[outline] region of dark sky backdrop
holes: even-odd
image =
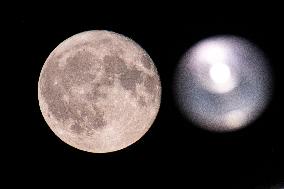
[[[283,44],[283,30],[280,16],[274,16],[267,13],[272,10],[259,11],[257,14],[249,11],[245,14],[243,9],[239,9],[235,12],[228,10],[223,13],[206,10],[185,4],[182,8],[157,6],[153,8],[134,2],[130,9],[126,6],[123,10],[114,5],[108,7],[91,4],[79,6],[75,5],[76,10],[62,7],[54,10],[44,5],[34,8],[30,5],[29,9],[23,9],[17,16],[16,24],[21,34],[21,62],[20,71],[24,73],[23,80],[27,81],[29,88],[23,89],[27,97],[24,101],[29,109],[25,110],[27,123],[19,122],[16,127],[17,131],[16,137],[20,140],[15,155],[14,165],[25,175],[30,171],[35,175],[53,175],[51,179],[66,176],[69,180],[74,176],[79,180],[84,180],[86,175],[95,181],[120,176],[127,182],[128,176],[134,176],[138,181],[141,175],[145,181],[150,180],[165,183],[169,182],[191,186],[197,183],[204,184],[221,184],[228,183],[227,188],[254,188],[258,186],[268,186],[272,183],[277,183],[283,178],[284,158],[284,131],[283,118],[281,110],[283,102],[283,73]],[[45,122],[39,109],[37,97],[37,84],[41,68],[48,55],[60,42],[73,35],[83,31],[99,29],[111,30],[131,38],[143,47],[149,54],[156,65],[161,78],[162,90],[162,98],[160,110],[153,125],[143,138],[133,145],[123,150],[106,154],[93,154],[77,150],[64,143],[54,135]],[[221,134],[212,133],[199,129],[182,117],[175,105],[172,90],[172,77],[176,66],[182,54],[199,40],[219,34],[227,34],[241,36],[254,43],[265,52],[273,69],[275,82],[274,93],[271,103],[261,117],[247,128],[233,133]]]

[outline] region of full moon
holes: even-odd
[[[269,100],[271,94],[272,84],[272,77],[268,62],[262,51],[250,42],[242,38],[233,36],[216,36],[201,41],[194,45],[185,53],[176,69],[174,87],[175,95],[178,106],[185,117],[201,128],[212,131],[221,132],[233,131],[244,127],[256,119],[263,111]]]
[[[153,123],[159,110],[161,98],[161,86],[159,76],[156,68],[150,56],[136,43],[132,40],[120,34],[107,31],[95,30],[80,33],[73,36],[60,43],[50,54],[44,64],[41,71],[38,83],[38,97],[40,109],[46,122],[53,132],[64,142],[78,149],[94,153],[105,153],[120,150],[136,142],[146,133]]]

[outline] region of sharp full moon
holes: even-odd
[[[105,153],[120,150],[134,143],[138,140],[146,133],[153,123],[155,119],[159,109],[161,97],[161,86],[159,76],[156,68],[150,56],[136,43],[132,40],[122,35],[113,32],[93,30],[95,31],[88,31],[77,34],[67,39],[60,44],[51,52],[43,66],[40,75],[38,83],[38,95],[39,105],[43,116],[46,122],[54,133],[64,142],[80,150],[96,153]]]
[[[177,67],[175,75],[174,89],[177,103],[183,115],[190,120],[196,125],[207,130],[220,132],[237,130],[247,125],[256,119],[264,110],[268,102],[272,92],[272,77],[268,62],[262,51],[250,42],[242,38],[231,36],[218,36],[203,40],[196,44],[186,52]]]

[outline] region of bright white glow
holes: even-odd
[[[210,76],[213,81],[217,84],[223,84],[229,82],[229,81],[231,78],[231,73],[229,68],[226,64],[220,63],[216,63],[218,64],[214,64],[210,69]]]
[[[272,93],[271,89],[272,81],[272,77],[268,63],[263,53],[252,44],[244,39],[233,36],[215,36],[201,41],[188,50],[181,61],[176,73],[176,78],[177,102],[180,107],[183,114],[194,123],[202,128],[212,131],[223,132],[233,131],[241,128],[251,123],[261,114],[269,100]]]
[[[225,93],[229,92],[237,86],[238,79],[238,75],[236,74],[235,70],[231,69],[229,63],[234,62],[234,57],[232,57],[232,52],[230,44],[226,43],[222,41],[208,41],[201,43],[196,47],[195,46],[194,54],[192,61],[193,62],[192,66],[195,70],[194,72],[197,77],[196,77],[201,85],[203,87],[207,90],[211,91],[213,93]]]
[[[199,53],[200,53],[199,56],[202,60],[209,64],[221,63],[225,62],[227,55],[228,54],[226,49],[223,45],[219,43],[210,42],[206,44],[202,44],[204,45],[200,46]]]

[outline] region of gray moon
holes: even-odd
[[[156,68],[150,56],[136,43],[132,40],[120,34],[108,31],[100,30],[93,30],[80,33],[73,36],[60,43],[50,54],[44,64],[41,71],[38,83],[38,97],[40,109],[46,122],[53,132],[64,142],[78,149],[89,152],[96,153],[105,153],[123,149],[139,140],[149,129],[153,123],[159,110],[161,98],[161,86],[159,76]]]

